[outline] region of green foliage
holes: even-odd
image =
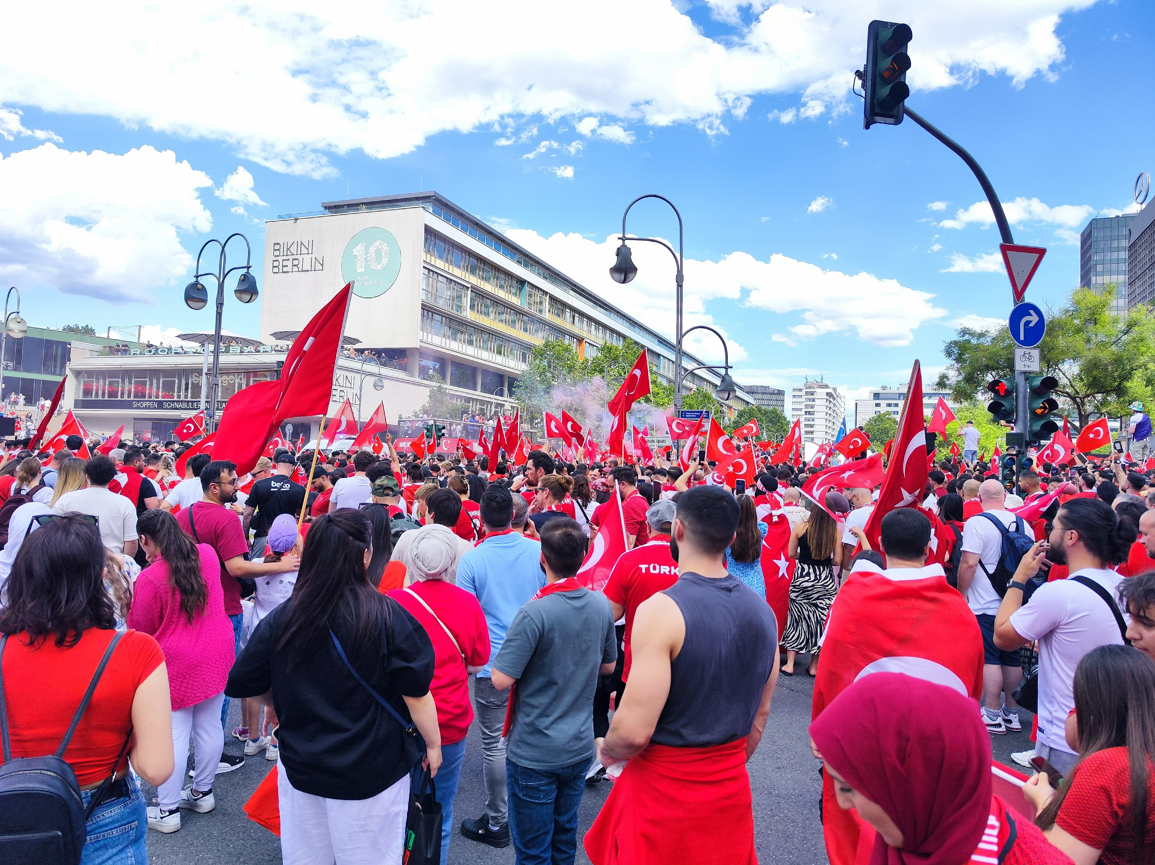
[[[757,420],[760,431],[760,440],[767,440],[782,441],[789,431],[789,422],[783,413],[777,408],[770,408],[754,405],[741,409],[736,415],[732,422],[724,425],[726,432],[731,433],[735,429],[748,423],[752,420]],[[684,401],[684,408],[692,408],[688,404]]]
[[[711,391],[701,388],[696,388],[688,394],[684,394],[682,408],[688,410],[710,410],[714,418],[720,418],[724,416],[724,411],[720,403]]]
[[[1110,311],[1115,287],[1109,286],[1099,295],[1083,287],[1074,291],[1066,305],[1057,311],[1048,309],[1048,330],[1040,346],[1042,371],[1058,378],[1059,386],[1054,392],[1063,413],[1076,417],[1080,428],[1088,422],[1092,414],[1127,415],[1127,406],[1133,399],[1150,400],[1155,394],[1155,318],[1147,307],[1136,307],[1119,317]],[[962,327],[955,338],[946,342],[943,352],[951,364],[938,379],[938,387],[951,389],[954,399],[961,403],[984,401],[987,381],[997,377],[1013,377],[1013,342],[1008,330],[1001,328],[991,333]]]
[[[879,413],[867,420],[861,427],[872,445],[872,449],[877,452],[881,452],[886,442],[896,436],[897,430],[897,419],[889,413]]]
[[[957,442],[961,451],[963,444],[962,430],[968,420],[973,422],[975,426],[980,432],[980,440],[979,451],[980,455],[985,451],[989,462],[996,444],[1001,451],[1006,451],[1005,436],[1009,429],[992,421],[984,403],[971,402],[958,406],[954,410],[958,421],[948,424],[946,438],[940,435],[937,441],[937,458],[941,459],[947,457],[951,442]]]
[[[91,325],[71,324],[62,326],[61,332],[80,334],[93,336],[97,335],[95,330]]]
[[[469,411],[469,405],[458,401],[456,397],[449,393],[444,381],[439,375],[433,374],[429,380],[434,386],[430,389],[427,401],[422,407],[412,413],[412,417],[425,417],[454,420],[460,419],[463,413]]]

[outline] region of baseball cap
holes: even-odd
[[[647,511],[646,518],[649,525],[653,530],[661,531],[663,524],[667,523],[672,524],[676,513],[676,506],[673,501],[662,499],[651,505]]]
[[[267,544],[275,553],[286,553],[294,547],[297,537],[297,524],[293,516],[288,514],[281,514],[274,519],[270,527],[267,538]]]
[[[280,464],[295,464],[296,460],[290,452],[285,451],[276,455],[275,459],[275,463]]]
[[[399,494],[399,487],[395,477],[391,475],[385,475],[376,479],[372,484],[372,494],[377,497],[395,496]]]

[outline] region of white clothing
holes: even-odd
[[[213,788],[214,779],[223,749],[223,741],[220,718],[224,696],[222,692],[199,703],[172,712],[172,729],[174,752],[174,770],[170,778],[157,788],[159,806],[166,811],[177,809],[186,774],[190,736],[195,738],[195,772],[192,788],[203,792]]]
[[[53,488],[44,485],[42,489],[33,494],[32,501],[46,505],[50,505],[52,499],[55,493]],[[21,494],[25,494],[29,491],[30,487],[23,487],[20,491]]]
[[[574,508],[576,521],[578,522],[587,538],[590,536],[590,522],[594,512],[598,506],[596,499],[591,498],[585,509],[577,499],[573,499]],[[662,497],[666,498],[666,493],[662,493]]]
[[[353,508],[357,508],[360,504],[373,501],[372,486],[367,477],[355,477],[340,478],[334,486],[330,498],[330,509],[335,510]]]
[[[932,490],[931,494],[926,497],[922,503],[922,508],[929,510],[938,516],[938,497]]]
[[[165,500],[169,503],[173,510],[187,508],[204,498],[203,488],[199,477],[194,477],[180,482],[170,491]]]
[[[1032,595],[1030,602],[1011,615],[1010,624],[1022,638],[1039,641],[1039,684],[1038,741],[1060,751],[1073,753],[1065,741],[1065,723],[1070,710],[1074,708],[1073,681],[1077,665],[1088,652],[1103,644],[1123,645],[1116,620],[1107,605],[1089,588],[1070,579],[1045,583]],[[1113,570],[1084,569],[1069,575],[1088,577],[1110,592],[1125,619],[1129,620],[1125,607],[1118,599],[1118,588],[1125,578]]]
[[[967,451],[977,451],[979,447],[981,436],[980,431],[974,427],[964,427],[963,431],[964,447],[963,449]]]
[[[9,531],[8,540],[0,554],[0,606],[4,605],[2,591],[10,573],[16,557],[28,533],[33,517],[44,514],[52,513],[51,508],[44,504],[37,502],[29,502],[20,506],[12,513],[9,523]]]
[[[262,575],[255,578],[255,593],[250,601],[244,602],[242,630],[240,645],[242,649],[247,645],[248,640],[261,620],[292,595],[298,573],[294,571]]]
[[[137,518],[136,508],[126,497],[102,487],[89,487],[64,494],[59,498],[53,510],[59,514],[73,512],[96,516],[103,544],[108,549],[116,553],[124,553],[124,543],[137,540],[136,522]]]
[[[411,547],[420,533],[442,533],[451,540],[456,550],[455,562],[443,577],[444,581],[456,585],[457,569],[463,555],[473,549],[473,544],[459,537],[453,530],[448,527],[436,524],[430,524],[417,529],[412,529],[402,533],[393,549],[391,559],[400,562],[405,566],[408,573],[412,574],[413,564],[410,554]]]
[[[873,504],[853,509],[847,516],[844,525],[844,530],[841,543],[853,546],[857,545],[858,541],[849,530],[852,528],[864,529],[867,522],[874,508]]]
[[[976,567],[974,577],[967,594],[968,604],[975,615],[996,615],[1002,600],[991,584],[987,573],[993,573],[1001,557],[1002,547],[1002,532],[985,516],[977,515],[967,520],[964,526],[962,540],[962,552],[979,553],[981,565]],[[1008,529],[1015,525],[1016,516],[1005,510],[986,511],[1001,521]]]
[[[312,865],[335,862],[344,865],[401,865],[410,791],[410,778],[407,774],[381,793],[364,800],[341,800],[321,797],[295,790],[282,763],[278,760],[278,796],[281,826],[280,843],[284,865]]]

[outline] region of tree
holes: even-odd
[[[1040,347],[1042,373],[1055,376],[1060,383],[1053,393],[1060,399],[1060,410],[1076,415],[1080,429],[1096,414],[1118,416],[1127,413],[1126,405],[1135,399],[1150,399],[1155,392],[1155,318],[1146,307],[1137,307],[1120,316],[1110,312],[1115,286],[1108,286],[1100,295],[1082,287],[1073,292],[1067,304],[1058,311],[1048,310],[1048,329]],[[985,385],[993,378],[1013,377],[1013,343],[1009,331],[1003,328],[988,332],[962,327],[955,338],[946,342],[943,353],[951,363],[938,379],[939,388],[948,388],[959,403],[981,402],[986,395]]]
[[[469,406],[457,400],[457,398],[449,393],[444,381],[439,375],[433,374],[429,380],[434,386],[430,389],[427,401],[421,408],[413,412],[412,417],[423,417],[454,420],[460,419],[464,413],[469,412]]]
[[[710,410],[713,418],[719,418],[723,416],[723,408],[711,391],[701,388],[696,388],[688,394],[684,394],[682,408],[688,410]]]
[[[884,412],[875,415],[866,421],[861,428],[871,442],[873,449],[877,452],[881,452],[886,442],[896,437],[897,431],[897,420],[893,415]]]
[[[1009,429],[994,422],[983,404],[974,402],[956,406],[954,411],[958,421],[949,424],[946,438],[940,436],[937,442],[937,451],[936,458],[945,458],[949,450],[951,442],[957,442],[961,450],[963,445],[962,430],[968,420],[973,422],[980,433],[979,455],[985,451],[989,461],[997,444],[1001,451],[1006,451],[1005,436]]]
[[[71,333],[95,336],[97,331],[90,325],[72,324],[62,326],[61,331],[67,333]]]
[[[741,409],[730,424],[725,426],[726,432],[731,433],[735,429],[744,425],[752,420],[757,420],[762,440],[769,440],[782,441],[788,433],[790,424],[782,411],[774,407],[765,407],[754,405]]]

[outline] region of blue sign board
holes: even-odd
[[[679,410],[678,415],[679,418],[685,420],[693,420],[704,419],[709,420],[711,416],[710,410]]]
[[[1033,347],[1038,345],[1043,339],[1046,329],[1046,321],[1042,311],[1037,305],[1029,302],[1024,302],[1015,306],[1010,313],[1008,324],[1012,338],[1017,345],[1024,347]]]

